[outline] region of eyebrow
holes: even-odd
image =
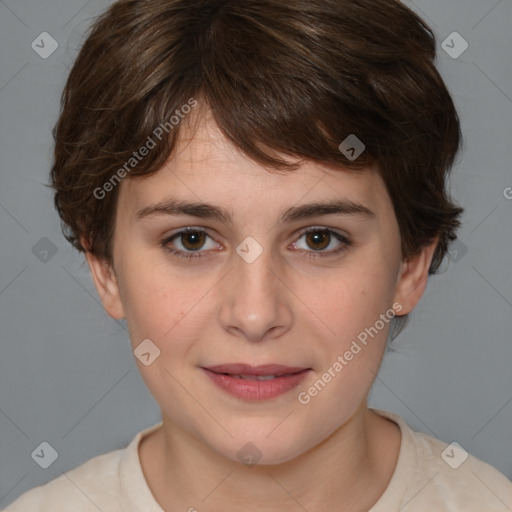
[[[233,216],[228,210],[208,203],[191,202],[170,198],[163,201],[143,208],[136,213],[136,218],[141,219],[158,214],[173,215],[177,216],[181,215],[192,216],[207,219],[213,219],[218,220],[228,225],[232,224]],[[367,219],[375,217],[375,213],[365,206],[346,199],[339,199],[339,200],[316,202],[298,206],[293,206],[281,212],[279,221],[282,223],[306,219],[314,217],[336,214],[341,215],[351,215],[360,216]]]

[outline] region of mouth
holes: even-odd
[[[297,386],[309,372],[311,368],[289,366],[273,364],[257,366],[253,366],[241,363],[205,367],[201,368],[218,387],[234,396],[248,400],[259,400],[271,398],[282,394]]]

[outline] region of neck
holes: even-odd
[[[400,444],[400,432],[396,424],[367,409],[365,402],[349,420],[312,449],[285,463],[274,465],[257,465],[249,467],[225,458],[185,431],[163,414],[163,427],[144,439],[139,447],[142,468],[154,497],[165,510],[193,510],[224,511],[228,502],[230,510],[250,511],[265,510],[269,512],[286,510],[293,506],[299,506],[307,510],[322,510],[330,508],[336,510],[351,511],[371,508],[386,488],[396,465]]]

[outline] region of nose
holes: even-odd
[[[220,321],[223,328],[231,334],[254,342],[279,337],[285,333],[291,328],[293,317],[291,306],[291,292],[286,285],[286,276],[284,272],[284,266],[273,260],[271,251],[264,248],[262,253],[253,261],[247,260],[237,254],[233,254],[233,266],[227,277],[223,282],[222,301],[220,312]]]

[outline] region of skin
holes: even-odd
[[[247,157],[225,139],[208,114],[203,111],[195,132],[184,121],[177,150],[162,169],[148,177],[122,180],[116,214],[112,267],[90,253],[86,254],[98,293],[108,314],[117,319],[126,317],[133,350],[146,338],[158,347],[161,355],[147,366],[135,359],[143,378],[162,411],[163,427],[141,441],[139,453],[144,474],[154,497],[165,510],[222,511],[228,502],[231,511],[334,510],[368,510],[386,489],[397,462],[401,438],[398,425],[367,409],[367,396],[380,366],[389,327],[388,323],[306,406],[298,402],[297,393],[308,389],[348,349],[353,339],[395,304],[401,305],[400,315],[412,311],[424,292],[435,242],[407,261],[402,261],[399,227],[383,181],[372,168],[358,174],[303,160],[299,169],[276,175]],[[199,367],[238,361],[253,365],[273,363],[312,368],[305,380],[295,389],[277,397],[257,402],[233,397],[214,385]],[[232,225],[217,219],[158,214],[136,219],[137,211],[169,197],[213,204],[231,211]],[[282,210],[298,205],[343,198],[368,207],[374,216],[331,214],[282,223],[278,220]],[[209,236],[201,243],[182,236],[167,245],[182,251],[199,246],[203,257],[188,260],[171,254],[160,242],[188,226],[205,228]],[[344,245],[332,235],[328,245],[298,232],[313,226],[322,234],[328,228],[349,237],[350,243],[339,255],[331,252]],[[238,245],[250,235],[263,247],[262,255],[249,264],[235,252]],[[249,441],[262,452],[258,464],[249,468],[238,460],[237,452]]]

